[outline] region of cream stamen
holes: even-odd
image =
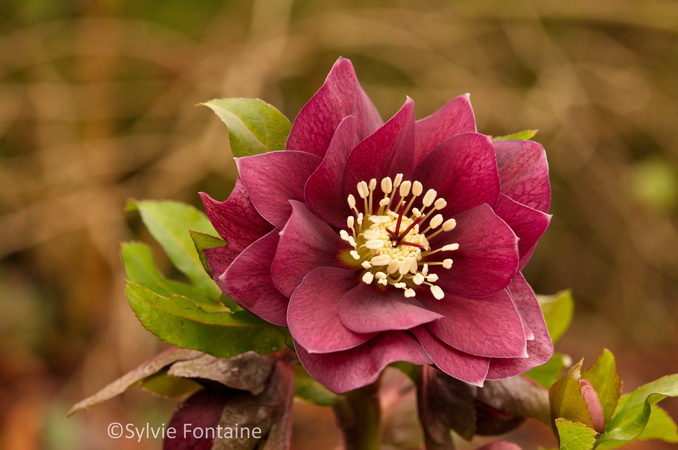
[[[443,299],[444,291],[434,284],[439,278],[437,274],[429,273],[429,266],[440,266],[444,269],[451,269],[452,259],[437,260],[430,261],[430,256],[440,252],[449,252],[459,249],[459,243],[446,244],[436,249],[431,249],[429,242],[440,233],[450,231],[455,228],[457,222],[453,219],[444,220],[443,214],[426,214],[427,208],[433,207],[433,211],[444,209],[447,205],[446,199],[438,198],[438,193],[433,189],[424,190],[422,183],[418,181],[403,180],[403,174],[396,174],[395,178],[385,177],[380,180],[374,179],[357,183],[356,188],[357,194],[362,200],[363,211],[359,211],[355,195],[348,195],[347,202],[353,214],[346,219],[347,230],[339,230],[340,238],[348,243],[352,248],[350,256],[358,262],[364,271],[361,280],[369,285],[376,279],[378,284],[384,286],[391,285],[404,291],[405,297],[414,297],[418,286],[428,285],[435,299]],[[375,193],[378,185],[383,196],[375,205]],[[376,205],[379,210],[374,211]],[[397,194],[399,198],[394,200]]]

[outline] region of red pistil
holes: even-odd
[[[404,241],[400,240],[405,237],[409,232],[411,230],[425,218],[425,215],[420,216],[415,220],[400,234],[400,227],[402,220],[404,214],[405,204],[403,203],[400,208],[398,218],[396,225],[396,231],[394,232],[387,228],[384,228],[387,232],[395,242],[394,246],[401,245],[399,244],[411,246],[418,248],[422,250],[427,250],[424,246],[417,244],[409,242]]]
[[[426,216],[422,215],[412,222],[408,228],[400,235],[395,239],[398,241],[407,235],[408,232],[415,226],[422,221],[425,217]]]
[[[426,247],[422,246],[422,245],[405,241],[399,241],[400,246],[401,245],[405,245],[412,246],[418,248],[422,250],[426,250]]]

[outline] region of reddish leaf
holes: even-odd
[[[426,365],[422,369],[422,374],[418,389],[418,401],[419,415],[423,430],[427,450],[440,450],[453,449],[454,447],[450,434],[450,428],[456,432],[465,439],[470,440],[475,433],[476,412],[474,405],[474,396],[476,388],[453,378],[436,369]]]
[[[67,415],[70,415],[112,398],[119,395],[138,382],[160,371],[169,365],[178,361],[194,359],[203,354],[202,352],[173,347],[146,361],[134,369],[109,384],[93,395],[75,404]]]
[[[247,352],[231,358],[224,359],[205,354],[197,358],[187,361],[178,362],[172,365],[168,373],[171,376],[203,379],[210,380],[234,389],[245,390],[257,395],[265,389],[265,384],[270,375],[276,360],[275,355],[260,355],[254,352]]]
[[[216,427],[219,422],[223,408],[233,395],[232,391],[203,390],[195,394],[179,406],[173,415],[167,429],[174,432],[168,432],[163,444],[163,450],[211,450],[216,436]]]

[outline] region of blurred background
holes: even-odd
[[[432,113],[450,98],[470,91],[480,132],[497,136],[533,127],[547,150],[553,183],[552,224],[525,272],[537,292],[547,294],[571,287],[577,304],[574,324],[557,349],[590,363],[604,346],[616,353],[627,391],[664,374],[678,372],[678,232],[678,4],[671,0],[540,1],[536,0],[395,1],[221,0],[142,2],[130,0],[3,0],[0,4],[0,378],[0,447],[16,449],[160,448],[158,441],[111,441],[105,434],[109,422],[167,423],[176,403],[135,391],[67,420],[63,418],[70,406],[162,349],[164,345],[140,326],[125,301],[118,242],[131,239],[152,240],[123,209],[127,198],[174,199],[199,205],[198,190],[225,200],[237,175],[229,150],[225,126],[208,110],[194,105],[216,97],[261,97],[292,118],[316,90],[339,55],[351,58],[365,89],[386,119],[398,109],[407,95],[415,99],[418,119]],[[329,448],[337,437],[329,411],[306,407],[297,409],[295,449],[315,440],[315,448]],[[536,425],[511,437],[534,449],[533,432],[544,445],[554,445],[545,426]],[[676,399],[662,403],[678,419]],[[634,448],[670,448],[647,443]]]

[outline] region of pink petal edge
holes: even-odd
[[[412,331],[426,352],[431,358],[434,364],[441,370],[452,377],[473,385],[482,387],[486,377],[489,365],[489,359],[467,354],[445,344],[423,327],[418,327]]]
[[[300,362],[313,378],[335,393],[342,393],[362,387],[375,382],[381,372],[388,364],[398,361],[405,361],[417,364],[432,364],[431,360],[415,339],[405,332],[389,332],[382,333],[359,347],[340,352],[321,354],[309,354],[299,343],[295,345]]]
[[[529,207],[542,211],[547,212],[549,207],[551,196],[548,164],[543,146],[537,142],[526,140],[501,140],[494,142],[502,188],[502,192],[514,200]]]
[[[395,288],[391,286],[383,287],[361,282],[356,287],[344,294],[339,303],[339,316],[343,324],[350,330],[361,333],[377,332],[392,330],[406,330],[444,317],[428,309],[414,298],[406,298],[403,294],[403,290]]]
[[[532,289],[522,275],[518,273],[509,287],[509,291],[513,297],[519,312],[534,334],[534,339],[527,342],[528,358],[492,359],[487,379],[499,379],[520,374],[549,361],[553,354],[554,348],[545,323],[542,312],[537,299]]]
[[[462,352],[481,357],[502,358],[514,358],[527,357],[525,332],[521,318],[507,290],[502,290],[495,294],[478,299],[471,299],[455,296],[447,295],[441,300],[436,300],[431,297],[423,297],[422,301],[430,309],[442,314],[444,318],[426,325],[425,328],[446,344]]]
[[[297,342],[310,353],[326,353],[342,351],[361,345],[373,337],[374,333],[365,334],[353,332],[345,327],[339,319],[339,300],[343,294],[355,286],[358,281],[355,271],[328,267],[319,267],[307,275],[291,296],[287,314],[287,319],[289,330],[293,338]]]

